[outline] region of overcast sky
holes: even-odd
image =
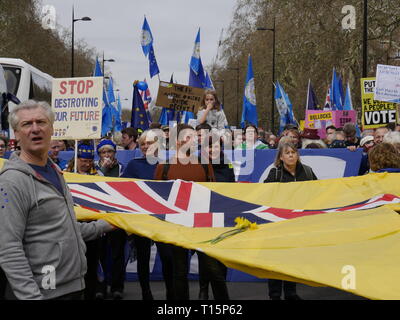
[[[101,55],[104,50],[105,59],[114,58],[116,62],[106,62],[106,67],[112,72],[114,81],[114,89],[120,89],[121,99],[128,98],[130,101],[122,101],[124,108],[130,108],[132,99],[132,87],[133,81],[147,79],[154,100],[158,87],[158,76],[153,77],[150,81],[148,59],[144,56],[140,43],[142,26],[145,14],[153,34],[155,55],[159,66],[161,80],[168,82],[173,72],[175,81],[182,84],[187,84],[189,75],[189,64],[198,28],[201,27],[201,55],[204,66],[209,65],[214,61],[217,51],[221,30],[226,31],[231,21],[236,0],[100,0],[42,0],[43,5],[51,5],[55,7],[57,16],[57,24],[69,29],[71,28],[72,10],[73,4],[75,9],[75,19],[88,16],[93,20],[89,22],[83,21],[75,22],[75,42],[81,39],[97,50]],[[101,64],[102,55],[99,59]]]

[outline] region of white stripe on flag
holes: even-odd
[[[165,215],[165,221],[180,225],[188,227],[193,227],[194,225],[194,214],[182,213],[184,214],[169,214]]]
[[[187,212],[191,212],[204,213],[210,212],[210,203],[211,193],[210,189],[207,188],[203,186],[192,182],[192,187],[189,204]]]
[[[213,213],[212,216],[212,227],[225,227],[224,222],[224,213]]]

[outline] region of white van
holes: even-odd
[[[14,95],[22,102],[31,99],[41,101],[45,101],[51,104],[52,84],[53,77],[43,72],[22,60],[20,59],[4,58],[0,58],[0,64],[3,68],[8,92]],[[9,111],[11,111],[16,104],[9,102]],[[10,127],[10,138],[14,138],[14,133]]]

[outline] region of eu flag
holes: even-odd
[[[114,130],[118,132],[122,130],[122,124],[121,120],[122,112],[122,107],[119,94],[118,93],[117,100],[117,107],[115,108],[113,108],[114,114]]]
[[[258,119],[256,105],[255,85],[254,80],[254,76],[251,57],[249,54],[248,61],[248,65],[246,81],[243,102],[243,106],[241,122],[241,127],[244,128],[248,124],[252,124],[258,127]]]
[[[102,70],[97,57],[96,56],[96,61],[94,70],[93,75],[95,77],[103,77],[103,75]]]
[[[336,72],[335,68],[334,67],[333,72],[331,88],[331,104],[332,110],[343,110],[342,94],[341,92],[339,79]]]
[[[200,28],[196,37],[194,48],[190,63],[189,80],[189,86],[200,88],[205,88],[206,84],[206,80],[204,71],[200,55]],[[182,122],[188,123],[190,119],[194,119],[195,117],[194,112],[184,111],[182,115]]]
[[[207,71],[206,70],[205,79],[206,79],[205,82],[205,88],[208,89],[215,90],[215,88],[211,79]]]
[[[131,127],[138,129],[146,130],[149,129],[149,121],[144,105],[142,98],[136,85],[134,85],[133,96],[132,108],[131,121]]]
[[[144,55],[147,57],[153,44],[153,37],[148,23],[146,18],[145,16],[143,25],[142,27],[141,44]]]
[[[295,119],[291,102],[288,95],[278,81],[275,87],[275,96],[276,104],[278,111],[280,115],[280,125],[279,134],[283,131],[284,127],[288,124],[292,124],[298,126],[297,120]]]
[[[114,96],[113,82],[112,77],[110,77],[108,86],[108,90],[107,95],[109,104],[111,104],[111,105],[116,102],[115,95]]]
[[[149,71],[151,78],[155,75],[160,74],[157,62],[154,54],[154,50],[152,45],[151,45],[149,53]]]
[[[108,132],[113,131],[113,111],[112,109],[113,107],[109,105],[107,96],[105,91],[103,87],[103,101],[104,105],[102,111],[102,134],[101,132],[102,137],[106,136]]]
[[[318,100],[313,88],[310,80],[309,79],[308,88],[307,99],[306,106],[306,110],[317,110],[319,109],[319,105]]]
[[[190,69],[197,75],[199,74],[200,70],[200,66],[201,62],[200,57],[200,27],[199,29],[196,38],[192,55],[190,63]]]
[[[172,109],[162,108],[162,111],[158,122],[162,125],[169,125],[169,122],[174,120],[175,116],[175,110]]]

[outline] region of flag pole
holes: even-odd
[[[77,160],[78,144],[78,140],[75,140],[75,147],[74,162],[74,173],[77,173]]]

